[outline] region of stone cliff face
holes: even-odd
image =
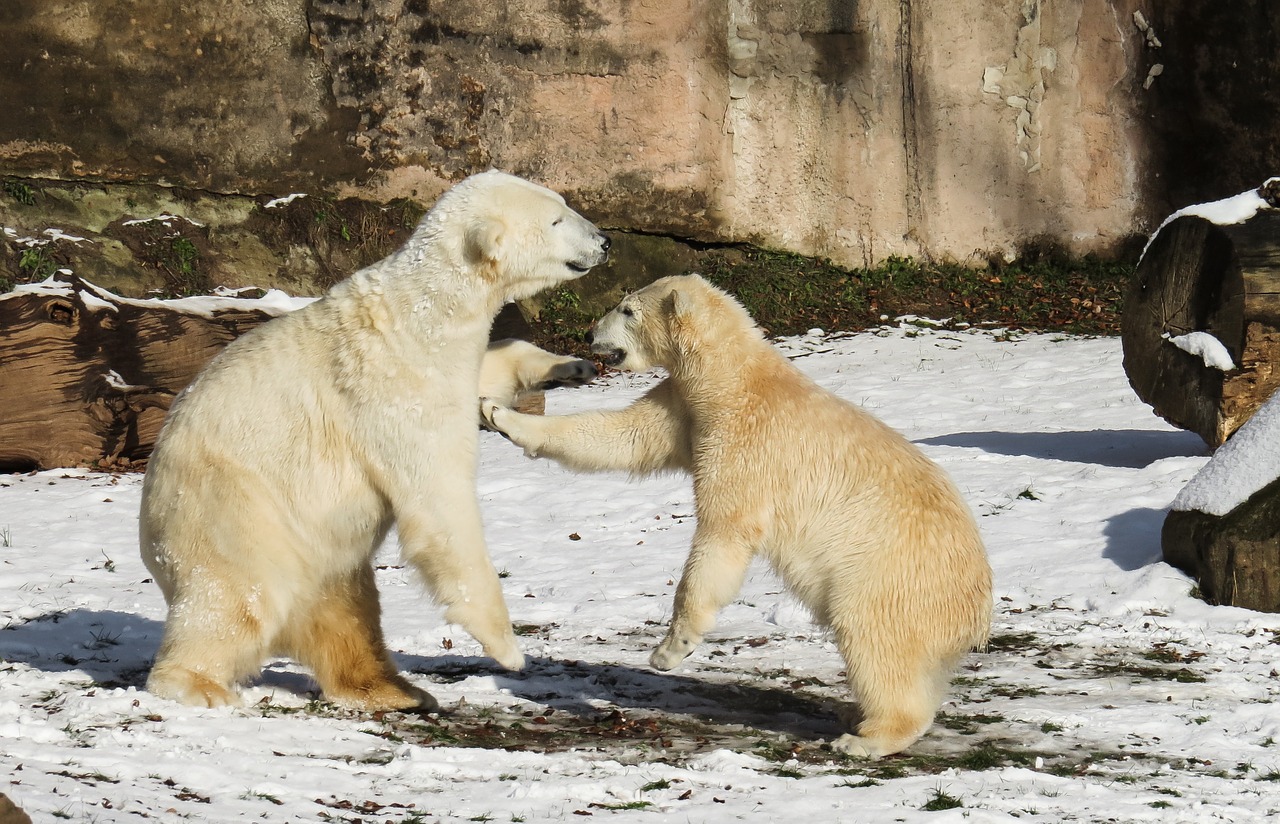
[[[1208,124],[1179,143],[1187,88],[1200,93],[1209,123],[1238,124],[1233,146],[1274,129],[1278,109],[1251,111],[1248,84],[1265,85],[1265,77],[1223,76],[1230,46],[1204,42],[1190,19],[1246,44],[1251,69],[1273,69],[1277,16],[1262,0],[1246,0],[1225,11],[1204,0],[1164,4],[1157,16],[1139,0],[613,0],[264,0],[179,5],[138,0],[8,0],[0,10],[0,97],[9,107],[0,124],[0,223],[13,230],[1,260],[11,270],[47,227],[85,239],[45,248],[50,262],[86,266],[89,278],[139,265],[135,247],[191,243],[216,282],[302,286],[348,263],[330,253],[346,244],[373,255],[395,240],[396,226],[383,226],[385,203],[428,204],[454,180],[493,165],[564,191],[576,207],[607,227],[713,243],[748,242],[862,266],[895,254],[979,259],[1048,240],[1077,253],[1109,252],[1239,162],[1242,180],[1265,179],[1276,150],[1260,138],[1252,151],[1212,161]],[[148,240],[126,237],[121,226],[164,209],[188,222]],[[263,210],[270,197],[305,191],[313,199],[291,223]],[[345,222],[319,240],[306,218],[331,227],[340,212]],[[378,238],[351,237],[353,226],[382,232]]]

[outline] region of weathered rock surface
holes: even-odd
[[[7,0],[0,12],[0,97],[10,105],[0,124],[0,222],[22,239],[55,228],[73,236],[163,210],[204,224],[213,280],[287,286],[346,268],[325,250],[276,238],[247,218],[271,197],[302,191],[337,202],[428,204],[454,180],[492,165],[547,183],[604,226],[708,242],[749,242],[862,266],[896,253],[965,259],[1048,239],[1074,252],[1109,251],[1171,209],[1166,194],[1215,186],[1223,163],[1250,163],[1239,175],[1255,181],[1269,174],[1278,109],[1252,103],[1277,66],[1267,38],[1280,13],[1260,0],[1225,5],[1187,0],[1135,19],[1141,0],[963,0],[945,5],[899,0],[638,0],[571,1],[283,0],[176,6],[127,0]],[[110,286],[102,271],[148,265],[126,241],[108,235],[80,253],[84,274]],[[1203,157],[1214,127],[1253,149],[1211,164]],[[10,237],[4,265],[12,278],[24,249]],[[1194,142],[1175,129],[1190,120],[1196,126]],[[1207,48],[1199,24],[1221,34]],[[1189,114],[1184,92],[1207,104]]]

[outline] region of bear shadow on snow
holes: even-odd
[[[116,688],[132,687],[142,688],[163,631],[162,623],[133,614],[107,610],[74,609],[51,611],[21,623],[0,630],[0,660],[26,664],[38,670],[51,673],[82,672],[96,684]]]
[[[1141,468],[1166,458],[1205,455],[1205,443],[1196,434],[1183,431],[1131,430],[1091,430],[1052,432],[962,432],[914,440],[917,445],[975,448],[989,453],[1093,464],[1121,468]]]
[[[482,658],[397,656],[407,670],[437,680],[460,680],[470,675],[493,674],[498,686],[513,695],[587,720],[616,709],[688,716],[713,725],[737,725],[809,739],[838,737],[848,729],[839,716],[845,707],[857,712],[842,699],[808,694],[789,687],[747,682],[748,673],[685,676],[622,664],[530,658],[525,671],[508,672]],[[593,702],[608,702],[605,708]]]
[[[705,677],[677,675],[616,664],[530,658],[527,670],[512,674],[487,658],[475,656],[427,656],[410,653],[393,654],[401,669],[435,682],[455,682],[471,676],[492,675],[498,686],[512,695],[584,719],[593,719],[613,708],[690,716],[715,725],[738,725],[805,738],[833,738],[845,730],[835,712],[844,702],[779,686],[748,682],[749,673]],[[23,664],[46,673],[82,672],[95,686],[112,689],[143,688],[163,631],[163,623],[134,614],[109,610],[78,609],[53,611],[0,631],[0,660]],[[305,699],[319,694],[319,686],[309,674],[285,668],[282,658],[268,662],[253,685],[286,691]]]

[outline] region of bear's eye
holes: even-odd
[[[628,307],[623,307],[618,311],[625,317],[633,317],[634,313],[632,309]]]
[[[553,219],[552,225],[553,227],[558,226],[562,223],[563,219],[563,218],[559,217],[554,220]]]

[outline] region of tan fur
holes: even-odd
[[[671,669],[689,654],[713,626],[717,612],[737,594],[751,559],[761,553],[814,616],[833,631],[863,716],[856,732],[842,736],[835,745],[847,753],[875,758],[905,749],[927,730],[944,696],[952,671],[967,651],[986,642],[991,616],[991,571],[972,514],[947,476],[908,441],[862,410],[814,384],[767,342],[740,303],[696,276],[662,279],[626,299],[595,326],[593,350],[631,369],[665,366],[671,376],[625,410],[542,418],[523,415],[491,403],[481,404],[487,420],[532,455],[550,457],[578,470],[627,469],[638,473],[680,468],[693,473],[698,525],[677,592],[669,631],[650,659],[656,669]]]
[[[404,558],[419,571],[432,596],[446,607],[445,618],[468,630],[500,664],[517,670],[524,664],[485,544],[475,489],[478,381],[492,319],[502,304],[576,277],[603,260],[609,241],[553,192],[511,176],[491,171],[464,180],[443,196],[400,251],[341,282],[320,300],[257,328],[229,345],[175,402],[157,443],[144,482],[140,524],[141,557],[164,593],[170,609],[148,688],[160,695],[195,705],[236,704],[236,684],[257,674],[267,654],[288,655],[311,667],[328,699],[358,709],[432,709],[435,701],[398,674],[383,639],[372,557],[394,522]]]

